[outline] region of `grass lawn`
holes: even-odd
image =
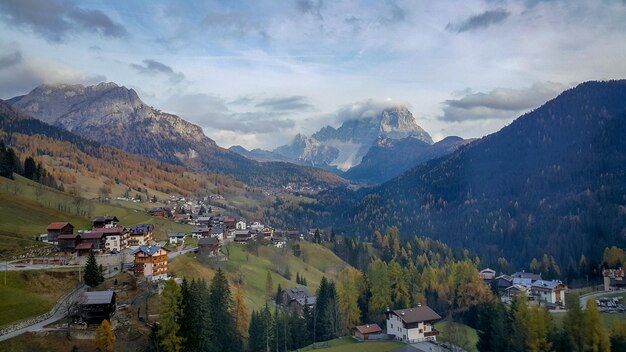
[[[242,245],[231,243],[221,250],[229,254],[229,261],[212,264],[203,263],[195,257],[193,253],[177,257],[170,262],[170,271],[179,277],[211,279],[218,267],[222,268],[227,274],[232,282],[241,281],[245,295],[247,307],[251,310],[257,310],[265,305],[266,299],[265,287],[267,272],[270,272],[275,293],[279,283],[283,289],[297,286],[295,281],[297,272],[306,278],[309,291],[312,295],[316,291],[323,276],[333,278],[348,265],[327,249],[318,245],[300,242],[304,253],[304,259],[296,257],[287,249],[280,249],[270,246],[259,246],[257,254],[248,252]],[[283,275],[287,268],[291,274],[291,278],[287,279]]]
[[[49,334],[27,333],[8,340],[0,342],[0,350],[7,352],[39,351],[56,352],[70,352],[75,345],[79,351],[90,352],[96,352],[97,350],[93,340],[79,340],[77,339],[69,340],[62,334]]]
[[[303,351],[317,351],[317,350],[325,352],[350,352],[354,351],[365,352],[388,352],[403,346],[403,344],[398,342],[390,341],[357,342],[357,341],[350,337],[344,337],[328,341],[327,342],[329,347],[320,347],[318,343],[318,348],[313,348],[312,345],[300,350]]]
[[[0,315],[0,327],[16,321],[24,319],[44,313],[51,309],[60,297],[78,284],[78,274],[76,271],[64,270],[50,270],[48,271],[39,270],[35,271],[9,271],[7,274],[7,286],[4,285],[4,272],[0,277]]]
[[[476,345],[478,342],[478,336],[476,330],[468,326],[463,324],[459,324],[462,330],[467,336],[467,351],[472,352],[478,352]],[[449,337],[447,335],[446,326],[447,322],[440,322],[435,324],[435,328],[441,333],[437,338],[437,341],[444,342],[449,341]]]

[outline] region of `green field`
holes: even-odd
[[[467,345],[462,347],[466,347],[468,352],[478,352],[476,345],[478,342],[478,335],[476,330],[468,326],[463,324],[459,324],[463,332],[467,338]],[[437,337],[437,341],[441,342],[445,342],[449,341],[454,343],[454,341],[450,341],[450,339],[447,335],[446,324],[448,324],[444,321],[435,324],[435,327],[441,334]]]
[[[240,244],[229,244],[221,251],[229,254],[229,261],[209,265],[200,262],[193,253],[173,259],[170,265],[170,271],[179,277],[211,279],[217,267],[221,267],[228,275],[232,282],[241,279],[246,299],[246,303],[251,310],[263,307],[265,303],[265,284],[268,270],[271,274],[275,291],[279,283],[282,288],[296,287],[296,272],[304,276],[307,281],[309,292],[314,294],[323,276],[333,278],[348,265],[326,248],[321,246],[309,243],[301,243],[303,257],[295,257],[289,250],[281,249],[270,246],[259,246],[258,254],[247,252]],[[291,275],[290,281],[278,273],[284,273],[287,266]]]
[[[317,344],[315,348],[312,345],[300,350],[303,351],[316,351],[318,350],[324,352],[350,352],[354,351],[365,352],[386,352],[395,350],[403,346],[402,343],[391,341],[381,341],[359,342],[350,337],[344,337]],[[325,347],[327,343],[327,347]]]
[[[78,272],[66,270],[53,270],[47,271],[11,271],[7,272],[7,286],[4,285],[4,272],[0,276],[0,316],[0,327],[10,323],[21,320],[44,313],[50,310],[61,296],[73,288],[78,285]]]

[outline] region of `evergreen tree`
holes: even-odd
[[[626,322],[617,319],[613,321],[610,334],[611,351],[626,351]]]
[[[314,234],[314,242],[318,244],[322,243],[321,242],[321,235],[319,229],[316,229],[316,230]]]
[[[271,273],[268,269],[266,277],[265,286],[266,300],[270,300],[274,291],[273,287],[273,283]]]
[[[507,316],[506,309],[500,301],[494,301],[481,304],[478,308],[478,334],[479,340],[477,346],[477,350],[486,352],[509,351],[511,331],[510,321]]]
[[[33,158],[29,156],[25,159],[24,164],[24,171],[23,176],[31,180],[36,180],[37,178],[37,166]]]
[[[214,348],[218,351],[239,351],[243,348],[241,338],[237,332],[235,320],[232,314],[233,303],[228,282],[225,275],[219,268],[214,277],[210,286],[209,304],[211,317],[211,324],[210,329],[214,332],[213,336]]]
[[[180,323],[183,312],[182,307],[182,294],[181,289],[173,279],[169,279],[166,283],[161,295],[160,304],[160,322],[159,339],[165,351],[172,352],[177,352],[182,350],[182,345],[184,341],[180,333]]]
[[[275,297],[275,304],[278,305],[282,305],[283,303],[283,291],[281,286],[279,282],[277,289]]]
[[[90,252],[85,269],[84,274],[84,281],[86,285],[92,288],[97,286],[104,281],[104,278],[96,260],[94,252]]]
[[[99,351],[104,352],[115,352],[115,337],[111,328],[109,321],[104,319],[96,331],[95,343]]]

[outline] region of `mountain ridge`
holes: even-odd
[[[212,172],[217,172],[255,186],[283,186],[289,183],[306,183],[323,187],[334,186],[347,183],[343,179],[316,169],[280,162],[260,163],[218,146],[215,142],[204,134],[201,127],[188,122],[176,115],[165,113],[142,102],[134,90],[109,82],[93,86],[73,85],[43,85],[36,88],[28,94],[10,99],[12,105],[34,117],[73,132],[85,138],[120,148],[126,151],[177,165],[183,165]]]

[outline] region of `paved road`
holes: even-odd
[[[580,297],[580,302],[581,308],[586,308],[587,301],[591,298],[595,298],[600,296],[604,296],[604,295],[616,293],[618,291],[598,291],[596,292],[584,295]]]
[[[188,253],[193,251],[197,249],[197,247],[189,247],[178,251],[172,251],[168,253],[168,259],[170,259],[170,260],[180,255]]]

